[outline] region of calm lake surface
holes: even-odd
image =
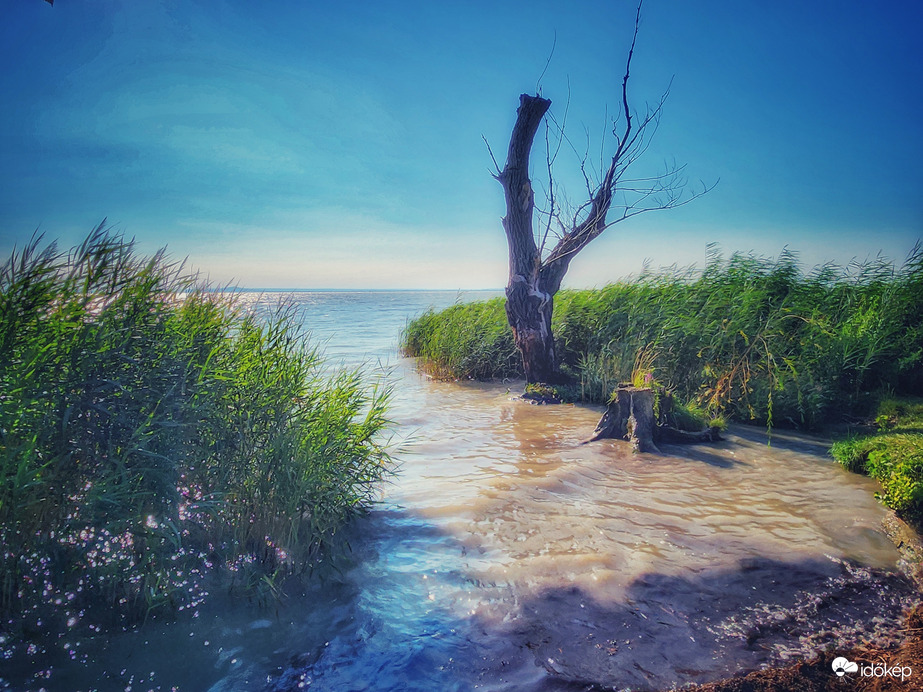
[[[874,498],[875,482],[841,470],[814,439],[780,432],[768,448],[763,431],[734,427],[720,444],[685,448],[665,446],[663,456],[631,455],[625,443],[606,441],[581,446],[601,416],[598,407],[533,406],[514,398],[522,383],[440,383],[422,376],[397,351],[399,332],[409,318],[427,309],[500,294],[471,292],[297,292],[289,294],[332,366],[362,364],[394,382],[395,441],[402,445],[400,473],[383,489],[381,504],[347,530],[353,555],[340,571],[267,608],[214,594],[196,614],[171,623],[153,621],[136,631],[81,640],[67,632],[26,660],[0,661],[0,677],[13,689],[82,690],[579,690],[596,680],[610,688],[656,689],[714,679],[799,655],[826,642],[843,642],[876,626],[887,629],[898,615],[905,583],[892,574],[900,556],[879,527],[885,512]],[[279,293],[242,296],[259,309],[280,299]]]

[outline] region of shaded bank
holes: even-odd
[[[389,621],[373,602],[356,602],[348,625],[323,642],[295,656],[275,674],[265,689],[272,692],[293,692],[304,688],[347,689],[375,680],[374,689],[385,691],[443,689],[469,690],[485,684],[504,689],[538,692],[627,689],[655,691],[723,679],[760,668],[808,659],[823,650],[816,677],[836,654],[853,655],[861,644],[869,651],[890,651],[902,638],[903,613],[920,598],[914,582],[899,573],[836,560],[782,561],[752,557],[728,568],[708,569],[687,577],[656,573],[644,573],[627,585],[622,599],[609,600],[580,585],[547,587],[529,593],[499,582],[487,586],[494,595],[465,617],[444,604],[427,601],[426,589],[450,588],[462,595],[469,593],[471,576],[451,570],[425,588],[410,572],[399,574],[409,590],[403,598],[410,614],[399,622]],[[441,535],[415,517],[401,517],[402,531],[382,539],[392,548],[381,560],[399,561],[400,548],[436,540],[447,549],[465,547],[450,535]],[[800,663],[792,675],[774,677],[764,671],[750,676],[808,684],[812,678]],[[377,614],[371,622],[360,612],[364,606]],[[718,684],[716,690],[747,690]],[[815,689],[778,686],[774,690]],[[828,665],[825,677],[835,677]]]
[[[920,598],[913,582],[898,574],[841,563],[810,561],[797,563],[752,559],[729,570],[708,570],[694,577],[684,578],[655,574],[643,575],[628,587],[626,603],[614,606],[597,601],[577,587],[549,591],[522,605],[521,614],[505,632],[533,655],[536,661],[555,678],[577,683],[591,683],[598,689],[660,690],[693,682],[714,680],[748,670],[812,657],[819,649],[843,653],[869,641],[886,647],[900,640],[904,612]]]
[[[898,646],[882,647],[871,644],[836,652],[827,652],[815,658],[786,667],[759,671],[745,676],[689,688],[698,692],[790,692],[794,690],[805,692],[838,692],[846,686],[859,692],[900,692],[921,688],[920,678],[923,674],[923,603],[909,612],[900,631],[903,639]],[[833,662],[842,656],[861,667],[850,673],[847,681],[833,674]],[[879,666],[877,670],[873,667],[870,675],[863,675],[862,667]]]

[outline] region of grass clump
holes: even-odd
[[[490,379],[517,376],[521,371],[521,358],[515,346],[506,320],[505,299],[496,298],[491,300],[455,305],[437,313],[431,310],[408,323],[402,335],[402,351],[407,355],[420,357],[424,370],[435,377],[442,379]]]
[[[683,404],[675,401],[661,423],[682,431],[695,432],[711,427],[723,429],[727,426],[720,419],[711,417],[706,410],[693,404]]]
[[[574,403],[582,400],[579,388],[572,384],[559,384],[551,385],[543,383],[527,383],[524,389],[523,399],[530,400],[539,403]]]
[[[882,487],[882,492],[878,494],[879,499],[902,516],[918,524],[923,520],[923,400],[889,398],[882,401],[877,410],[875,418],[878,432],[833,443],[831,455],[848,470],[865,474],[878,480]]]
[[[291,308],[280,307],[268,320],[246,313],[226,294],[210,292],[159,253],[148,259],[137,256],[133,244],[99,226],[81,246],[67,253],[35,241],[10,257],[0,270],[0,611],[12,622],[47,621],[49,603],[62,604],[60,616],[73,620],[98,603],[130,619],[167,603],[182,609],[204,595],[195,578],[216,567],[272,580],[276,574],[307,569],[331,546],[338,527],[371,502],[378,482],[390,471],[390,459],[381,438],[387,427],[388,389],[367,385],[356,371],[326,377],[318,353],[309,347]]]
[[[702,407],[708,414],[777,425],[813,428],[846,414],[868,414],[884,388],[904,394],[923,391],[923,249],[917,246],[899,267],[882,258],[841,267],[829,263],[803,272],[794,253],[785,250],[776,259],[740,254],[725,258],[713,249],[703,271],[667,269],[594,290],[564,290],[556,294],[552,326],[561,367],[580,387],[582,400],[604,404],[617,384],[645,374],[680,400]],[[464,363],[466,348],[483,349],[483,344],[446,338],[444,313],[428,313],[422,321],[409,323],[405,338],[405,352],[436,362],[451,350],[454,363]],[[481,306],[455,306],[451,319],[456,333],[464,332],[464,324],[487,318]],[[480,329],[493,335],[509,329],[499,300]],[[521,374],[519,359],[510,349],[504,362]],[[453,377],[484,377],[483,373],[458,368]]]

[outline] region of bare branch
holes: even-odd
[[[552,47],[543,70],[536,84],[536,94],[541,96],[541,82],[548,68],[553,57],[556,46],[556,29],[554,34]]]
[[[558,127],[558,139],[554,154],[552,156],[552,164],[559,153],[563,143],[566,139],[566,126],[571,98],[571,91],[569,77],[567,78],[567,100],[565,104],[563,117],[560,125],[550,112],[547,117]]]
[[[549,208],[547,214],[547,220],[544,233],[539,244],[539,256],[543,254],[555,212],[554,184],[553,167],[553,157],[550,150],[549,129],[548,120],[546,119],[545,141],[546,149],[546,163],[548,178],[548,186],[547,197],[549,204]]]
[[[546,150],[546,170],[548,182],[548,189],[543,191],[548,202],[548,210],[538,210],[546,219],[544,231],[539,244],[539,254],[543,255],[549,235],[560,237],[552,231],[552,225],[555,221],[563,228],[560,218],[557,202],[553,169],[554,164],[566,138],[565,131],[570,102],[570,86],[568,78],[568,96],[564,109],[564,114],[560,124],[550,112],[546,116],[545,146]],[[557,128],[557,139],[553,153],[550,140],[551,126],[552,122]]]
[[[637,7],[635,22],[632,40],[628,53],[626,64],[625,72],[622,83],[622,99],[623,111],[626,119],[626,123],[624,133],[617,147],[614,157],[616,159],[620,158],[626,142],[631,134],[632,126],[632,114],[629,106],[627,89],[630,76],[630,72],[631,64],[639,30],[642,5],[644,0],[640,0]]]
[[[501,170],[497,161],[493,153],[489,143],[486,137],[482,133],[482,138],[486,145],[496,170],[496,174],[492,173],[492,175],[495,179],[499,179],[499,175],[501,174]]]

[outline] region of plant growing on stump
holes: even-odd
[[[501,183],[505,194],[506,214],[502,221],[509,247],[509,279],[506,291],[506,312],[516,345],[522,356],[527,382],[555,383],[561,381],[551,327],[553,301],[573,257],[610,226],[642,213],[680,206],[707,192],[709,187],[684,199],[683,167],[669,166],[660,174],[639,180],[627,178],[628,169],[645,151],[658,125],[667,93],[641,117],[629,106],[628,87],[632,60],[640,22],[641,6],[639,2],[622,84],[620,111],[611,126],[615,149],[608,167],[602,171],[598,183],[593,183],[586,171],[587,156],[581,163],[589,199],[565,217],[556,201],[551,170],[555,158],[549,147],[547,157],[549,175],[544,208],[537,210],[544,219],[543,228],[535,229],[532,215],[536,208],[529,162],[534,137],[551,104],[550,100],[537,95],[522,94],[504,168],[493,176]],[[549,237],[557,242],[548,249]]]

